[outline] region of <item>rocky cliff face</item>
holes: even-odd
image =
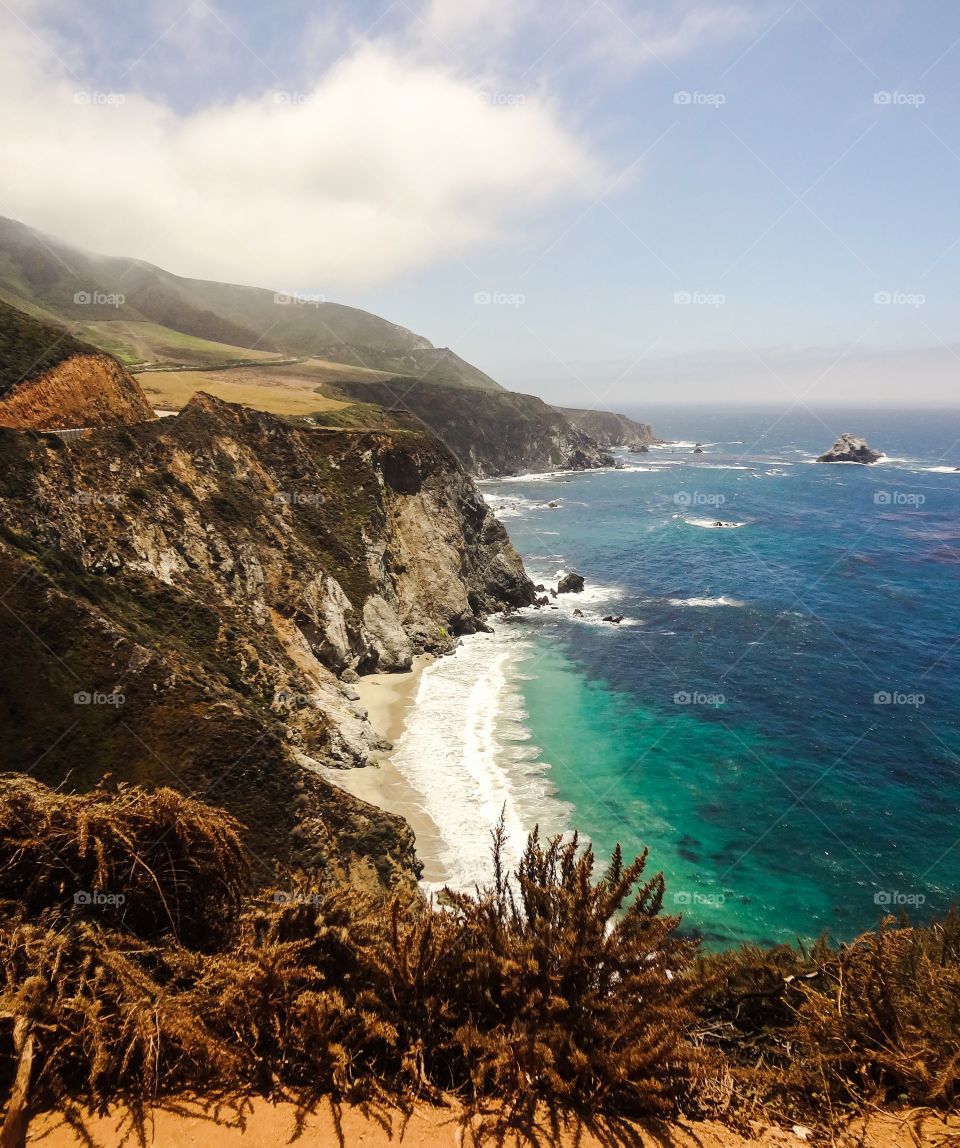
[[[83,787],[109,770],[133,781],[179,785],[235,812],[248,826],[249,840],[268,877],[275,862],[321,868],[360,881],[410,887],[414,871],[412,836],[404,823],[331,787],[314,770],[317,763],[361,766],[378,746],[375,735],[338,675],[344,670],[402,669],[418,650],[444,651],[497,607],[529,603],[534,593],[504,530],[443,446],[416,432],[385,434],[306,429],[199,394],[178,417],[95,433],[68,445],[55,436],[0,430],[0,584],[3,588],[0,747],[8,768],[29,769],[45,781]]]
[[[50,429],[123,425],[154,418],[153,410],[135,378],[108,354],[92,352],[71,355],[36,376],[17,383],[0,400],[0,427]]]
[[[574,426],[591,437],[602,448],[623,447],[638,451],[644,451],[657,440],[652,428],[649,424],[637,422],[620,413],[598,410],[588,410],[569,408],[557,408]]]
[[[538,398],[506,391],[456,388],[404,377],[384,382],[337,383],[337,389],[355,401],[378,404],[390,411],[412,413],[450,449],[464,468],[477,478],[559,469],[585,469],[612,464],[612,459],[591,436],[559,411]]]

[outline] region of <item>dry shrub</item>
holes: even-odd
[[[237,916],[250,866],[240,835],[240,824],[227,814],[166,787],[148,792],[133,786],[104,784],[85,794],[63,794],[21,774],[8,774],[0,778],[0,871],[3,894],[22,911],[34,917],[46,909],[69,906],[145,938],[171,933],[187,945],[210,944]]]
[[[233,1048],[213,1034],[189,987],[199,971],[200,958],[178,947],[165,950],[139,942],[122,932],[104,929],[82,919],[56,929],[43,924],[7,923],[0,932],[0,968],[3,977],[0,1010],[7,1020],[26,1018],[37,1037],[39,1049],[31,1084],[31,1096],[53,1102],[79,1097],[96,1108],[119,1096],[144,1102],[178,1088],[215,1087],[234,1076],[240,1060]]]
[[[700,1039],[717,1050],[723,1063],[733,1067],[740,1104],[750,1099],[788,1117],[818,1124],[841,1119],[869,1104],[895,1103],[950,1108],[960,1102],[960,919],[953,910],[943,920],[913,927],[888,919],[850,943],[833,949],[823,938],[809,951],[784,945],[768,950],[753,946],[706,958],[699,972],[707,991],[699,1028]]]
[[[447,893],[449,908],[406,926],[395,914],[388,973],[408,1070],[435,1087],[460,1090],[471,1104],[494,1098],[506,1101],[509,1117],[529,1126],[541,1106],[558,1114],[637,1116],[675,1112],[690,1080],[694,1053],[684,1036],[691,1023],[693,987],[683,975],[694,946],[671,935],[679,919],[661,915],[664,886],[662,874],[642,881],[647,853],[625,866],[618,848],[604,877],[593,882],[593,852],[559,836],[543,846],[534,831],[513,879],[502,870],[503,824],[494,835],[494,885],[474,895]]]
[[[946,918],[923,927],[897,926],[893,919],[884,920],[878,929],[845,946],[824,966],[823,975],[805,985],[794,1028],[805,1058],[828,1083],[832,1098],[844,1103],[866,1097],[943,1107],[960,1100],[960,919],[953,910]]]
[[[406,1103],[411,1096],[456,1092],[474,1113],[491,1105],[502,1114],[498,1129],[533,1130],[546,1112],[548,1137],[569,1121],[610,1128],[623,1118],[713,1111],[731,1120],[749,1117],[752,1105],[811,1124],[880,1099],[946,1108],[960,1100],[960,920],[955,913],[922,929],[889,923],[846,946],[747,948],[694,961],[696,946],[674,934],[678,919],[663,914],[663,875],[645,878],[646,853],[627,866],[617,849],[606,872],[595,880],[593,854],[573,840],[530,838],[516,874],[503,871],[503,825],[494,833],[494,883],[472,895],[447,893],[442,907],[388,905],[346,887],[325,888],[290,874],[294,895],[253,897],[237,823],[223,813],[165,789],[150,793],[122,785],[71,798],[19,776],[0,779],[0,879],[6,915],[0,923],[0,1087],[38,1107],[126,1103],[134,1114],[148,1101],[184,1091],[210,1096],[289,1093],[309,1107],[323,1097]],[[127,896],[113,913],[72,903],[77,888]]]

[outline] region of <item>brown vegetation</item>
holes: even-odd
[[[344,887],[290,876],[286,890],[252,890],[235,820],[173,791],[105,785],[89,795],[67,796],[17,775],[0,783],[0,1083],[8,1099],[2,1145],[18,1143],[30,1112],[56,1107],[78,1121],[82,1112],[125,1104],[135,1133],[149,1105],[186,1093],[222,1099],[258,1095],[294,1098],[304,1113],[326,1099],[398,1105],[455,1095],[467,1115],[495,1110],[500,1137],[509,1129],[558,1142],[566,1127],[591,1127],[612,1142],[627,1118],[713,1116],[746,1126],[760,1113],[823,1126],[884,1100],[949,1109],[960,1095],[960,922],[955,915],[925,928],[888,925],[839,949],[752,948],[697,960],[694,945],[674,933],[679,919],[662,914],[663,875],[644,877],[645,855],[626,865],[617,850],[606,872],[595,880],[593,854],[573,840],[530,841],[515,875],[502,868],[502,829],[494,835],[492,885],[471,895],[447,893],[441,906],[389,904]],[[122,905],[76,896],[77,891],[124,895]]]

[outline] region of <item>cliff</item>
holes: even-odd
[[[450,449],[463,467],[478,478],[559,469],[585,469],[612,464],[612,460],[593,438],[557,408],[551,407],[536,397],[513,392],[458,388],[402,377],[391,380],[337,383],[338,392],[359,402],[378,404],[389,411],[412,413]]]
[[[138,382],[113,358],[79,341],[63,329],[47,324],[0,301],[0,426],[45,429],[118,425],[154,418],[152,409]]]
[[[71,355],[38,377],[19,383],[0,400],[0,427],[50,429],[125,425],[155,418],[154,412],[139,384],[118,362],[104,353]]]
[[[68,445],[55,436],[0,430],[0,581],[6,589],[0,636],[6,654],[0,672],[0,748],[8,768],[30,770],[41,780],[82,790],[108,772],[146,785],[172,784],[232,811],[247,825],[248,840],[268,879],[274,863],[322,869],[349,880],[411,888],[415,872],[412,835],[405,823],[332,787],[316,771],[316,765],[362,766],[379,746],[352,689],[337,679],[343,670],[401,669],[420,650],[444,651],[495,608],[531,602],[534,592],[504,531],[445,448],[420,432],[366,433],[295,427],[279,419],[198,395],[178,417],[100,431]]]
[[[601,448],[623,447],[638,451],[644,451],[657,440],[652,428],[649,424],[637,422],[621,414],[604,410],[589,410],[570,408],[557,408],[573,425],[591,437]]]

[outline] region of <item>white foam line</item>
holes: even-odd
[[[528,832],[539,822],[549,833],[565,830],[571,809],[553,795],[544,764],[530,741],[520,694],[513,674],[527,647],[522,633],[505,625],[494,634],[466,638],[454,653],[429,665],[421,677],[415,706],[393,755],[393,763],[422,798],[423,809],[437,827],[442,843],[440,862],[443,872],[425,884],[433,890],[445,884],[465,890],[490,880],[490,833],[503,811],[508,837],[506,862],[512,866],[517,862]]]

